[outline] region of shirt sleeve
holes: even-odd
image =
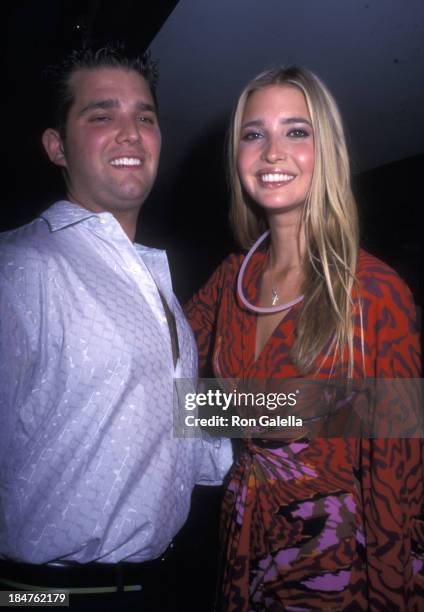
[[[233,455],[231,441],[229,438],[214,438],[205,431],[202,431],[201,436],[202,451],[197,464],[198,468],[196,484],[211,485],[220,485],[225,477],[233,462]]]
[[[424,595],[424,579],[423,462],[424,456],[422,438],[398,438],[362,439],[362,485],[366,539],[366,553],[369,582],[369,604],[372,609],[420,610],[419,603]],[[414,305],[410,291],[395,273],[384,275],[375,286],[376,299],[374,303],[371,323],[375,332],[375,377],[381,379],[418,378],[420,374],[420,347]]]
[[[29,322],[25,317],[25,306],[15,292],[9,281],[0,277],[0,417],[2,425],[0,429],[0,465],[3,457],[7,452],[11,436],[16,426],[16,422],[19,416],[19,409],[31,388],[31,382],[36,364],[36,352],[31,342],[31,335],[28,328]]]

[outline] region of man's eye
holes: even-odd
[[[94,116],[90,118],[90,122],[98,123],[102,123],[106,122],[110,120],[110,117],[105,115],[97,115],[99,116]]]
[[[147,116],[143,115],[139,117],[139,121],[142,123],[146,123],[150,125],[152,125],[154,124],[154,120],[151,116]]]
[[[293,128],[288,132],[287,136],[288,136],[292,138],[304,138],[309,136],[309,132],[302,128]]]

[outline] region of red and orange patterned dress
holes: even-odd
[[[424,540],[422,439],[324,438],[320,437],[268,444],[247,438],[229,475],[224,499],[221,524],[223,576],[218,592],[218,608],[224,612],[338,610],[346,612],[365,610],[424,611]],[[291,378],[300,376],[291,356],[300,304],[293,307],[277,327],[255,362],[255,339],[257,315],[243,307],[236,294],[236,280],[243,257],[231,255],[215,272],[207,283],[186,306],[186,313],[197,338],[202,373],[211,366],[216,376],[236,378]],[[361,250],[357,275],[363,306],[364,352],[360,340],[360,320],[355,320],[355,376],[363,377],[363,352],[366,377],[387,378],[418,378],[420,374],[420,355],[414,305],[408,288],[390,267]],[[244,285],[253,304],[257,298],[265,255],[257,252],[246,270]],[[325,366],[316,377],[329,377]]]

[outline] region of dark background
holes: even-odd
[[[6,87],[2,102],[5,157],[4,198],[0,213],[0,231],[11,229],[29,221],[56,199],[63,195],[60,174],[47,160],[41,148],[40,137],[43,128],[48,126],[48,102],[45,97],[41,77],[42,68],[60,59],[63,52],[79,42],[83,28],[103,40],[125,39],[142,51],[151,45],[161,60],[163,77],[159,90],[160,117],[163,133],[163,153],[158,181],[142,212],[137,239],[149,245],[167,249],[177,295],[183,302],[206,280],[216,266],[234,247],[227,223],[228,194],[225,179],[224,140],[231,107],[241,86],[259,70],[248,64],[247,54],[235,45],[229,61],[233,73],[216,72],[213,61],[222,49],[226,18],[225,9],[220,16],[222,29],[215,32],[216,46],[188,51],[194,65],[180,67],[176,56],[189,38],[187,31],[200,36],[202,12],[214,10],[208,2],[191,0],[150,2],[123,0],[119,2],[47,0],[42,3],[18,2],[7,12]],[[394,89],[387,89],[384,76],[370,69],[366,82],[363,58],[361,66],[342,65],[347,82],[356,79],[364,95],[372,88],[381,86],[388,106],[373,108],[350,99],[350,92],[335,92],[347,122],[354,163],[353,185],[359,203],[363,246],[393,266],[409,284],[419,307],[423,306],[422,259],[422,223],[424,160],[424,124],[417,121],[416,108],[411,109],[411,126],[407,102],[388,113]],[[187,598],[187,609],[207,610],[212,599],[216,568],[216,533],[221,489],[198,488],[193,497],[193,511],[178,540],[182,551],[181,586]],[[396,14],[385,9],[394,2],[381,3],[346,0],[342,5],[352,10],[368,11],[381,27],[375,29],[375,37],[363,42],[370,50],[358,49],[358,53],[373,58],[380,50],[391,69],[407,70],[402,48],[385,47],[377,35],[399,31]],[[408,95],[415,100],[423,99],[422,45],[424,29],[424,3],[417,14],[413,3],[399,3],[399,11],[414,10],[416,44],[413,48],[417,62],[416,78],[408,77]],[[268,41],[266,31],[255,31],[255,16],[241,9],[253,3],[227,0],[233,12],[237,8],[240,28],[253,32],[246,44],[253,55],[263,53]],[[313,68],[322,46],[322,30],[311,24],[311,30],[293,41],[292,45],[312,44],[309,66]],[[325,23],[331,21],[335,35],[344,37],[337,24],[344,16],[335,14],[333,0],[322,0],[318,4]],[[202,86],[194,76],[197,62],[202,64],[202,74],[215,85],[207,102],[198,101]],[[381,155],[370,146],[382,135],[391,133],[393,122],[402,123],[397,132],[401,141],[383,141]],[[331,72],[331,62],[322,57],[322,70],[327,81],[341,87],[340,79]],[[269,20],[275,22],[275,0],[258,2],[258,11],[270,6]],[[279,5],[281,24],[285,19],[289,4],[281,0]],[[204,603],[200,606],[194,585],[201,585]],[[172,82],[176,70],[181,88]],[[175,57],[175,70],[168,57],[173,53]],[[301,30],[296,20],[292,29]],[[199,112],[206,109],[207,120]],[[241,69],[233,70],[237,60]]]

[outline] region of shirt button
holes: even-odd
[[[107,224],[107,220],[103,218],[100,218],[99,221],[101,224]]]
[[[180,487],[180,491],[183,492],[184,490],[184,484],[181,484]]]

